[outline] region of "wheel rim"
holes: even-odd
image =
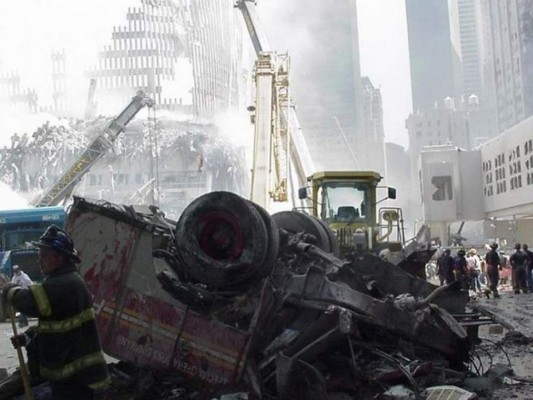
[[[212,258],[216,260],[233,260],[239,258],[243,251],[244,247],[244,236],[242,228],[232,215],[219,211],[212,211],[204,214],[200,218],[200,228],[198,238],[200,249]]]
[[[197,198],[186,207],[176,225],[175,236],[177,255],[186,272],[188,279],[218,288],[232,288],[254,277],[264,273],[264,264],[271,248],[265,220],[257,209],[252,204],[238,195],[228,192],[211,192]]]
[[[272,215],[272,217],[277,224],[279,228],[287,230],[289,233],[294,234],[300,232],[304,232],[313,235],[317,241],[316,246],[327,252],[331,252],[330,244],[330,240],[328,236],[328,233],[317,219],[309,215],[296,211],[282,211]]]

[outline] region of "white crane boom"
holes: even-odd
[[[252,187],[251,200],[263,206],[268,209],[269,198],[280,202],[287,201],[289,184],[294,195],[298,187],[306,186],[307,179],[314,171],[314,164],[311,157],[290,97],[289,82],[290,61],[288,54],[280,55],[270,49],[264,32],[261,28],[255,5],[249,0],[238,0],[234,5],[241,11],[258,58],[255,65],[256,98],[255,117],[254,150],[252,173]],[[293,182],[295,176],[297,183]]]

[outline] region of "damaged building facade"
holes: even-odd
[[[12,145],[1,150],[0,173],[2,180],[31,201],[43,190],[57,180],[65,166],[71,165],[95,135],[104,128],[109,119],[98,115],[113,115],[125,105],[140,88],[154,101],[154,106],[142,112],[117,140],[111,151],[94,165],[75,190],[76,194],[112,201],[158,204],[176,216],[194,198],[210,190],[230,190],[244,195],[247,187],[244,146],[224,138],[214,118],[245,108],[247,76],[242,60],[242,24],[230,1],[143,1],[139,6],[128,8],[125,25],[114,27],[110,43],[99,53],[99,64],[86,73],[90,83],[84,119],[72,118],[55,125],[47,122],[32,132],[20,132],[12,136]],[[76,113],[67,106],[76,102],[69,100],[69,89],[66,84],[65,53],[54,53],[54,82],[57,116],[72,116]],[[18,102],[21,92],[16,75],[2,79],[2,85]],[[12,103],[14,98],[5,98]]]

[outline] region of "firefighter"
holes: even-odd
[[[515,252],[511,256],[509,260],[512,268],[512,277],[513,289],[515,294],[519,294],[521,289],[523,293],[527,293],[526,274],[526,268],[528,261],[528,255],[521,250],[521,246],[518,242],[515,246]]]
[[[528,249],[528,245],[523,243],[522,247],[523,251],[527,254],[528,258],[526,273],[527,273],[527,282],[528,290],[533,293],[533,253],[532,251]]]
[[[454,263],[454,259],[451,255],[450,249],[444,249],[442,256],[438,259],[438,274],[441,282],[441,286],[444,284],[449,284],[455,281],[454,271],[453,267]]]
[[[492,243],[490,246],[491,250],[485,254],[485,261],[487,265],[487,274],[489,282],[489,289],[492,291],[494,298],[499,298],[498,290],[499,278],[499,273],[502,269],[500,257],[497,251],[498,245],[497,243]]]
[[[8,284],[1,295],[17,309],[30,316],[38,317],[38,323],[36,327],[12,338],[13,345],[26,346],[30,373],[33,381],[37,373],[39,378],[49,381],[53,400],[93,400],[95,391],[105,388],[110,380],[98,335],[91,295],[86,286],[75,265],[81,261],[76,252],[73,241],[65,231],[52,224],[35,244],[39,249],[39,264],[44,277],[43,282],[31,285],[27,290],[15,284]]]
[[[468,263],[465,257],[467,252],[462,248],[457,251],[457,256],[454,258],[453,269],[455,277],[455,280],[461,282],[461,287],[464,291],[469,289],[470,282],[468,267]]]

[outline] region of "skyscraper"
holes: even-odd
[[[411,77],[413,112],[433,108],[436,102],[441,102],[447,97],[458,97],[461,91],[456,78],[459,73],[459,55],[452,45],[449,18],[448,0],[406,0]]]
[[[480,47],[481,37],[482,37],[480,15],[480,5],[479,0],[453,0],[448,3],[450,10],[450,20],[452,45],[459,55],[460,63],[460,75],[454,78],[462,81],[455,84],[460,86],[460,94],[466,97],[473,95],[481,97],[482,104],[485,100],[482,95],[482,55]]]
[[[533,113],[533,0],[509,0],[503,1],[481,0],[406,0],[408,23],[414,109],[432,107],[432,102],[440,101],[447,96],[455,98],[455,103],[464,102],[473,94],[479,97],[480,108],[491,110],[497,117],[498,133],[519,122]]]
[[[111,43],[99,54],[99,65],[95,70],[88,72],[89,77],[98,79],[98,93],[105,94],[98,99],[99,105],[105,101],[122,104],[128,100],[135,89],[141,88],[152,97],[159,108],[175,110],[207,119],[238,104],[243,95],[242,80],[243,72],[241,67],[242,41],[239,16],[230,3],[224,0],[197,0],[193,1],[179,0],[139,0],[139,6],[128,9],[126,26],[114,26]]]
[[[363,119],[364,126],[363,127],[364,136],[362,142],[366,151],[359,154],[360,163],[366,169],[370,169],[385,175],[385,157],[384,136],[383,113],[381,90],[373,85],[371,81],[368,77],[361,77],[362,87]]]
[[[517,0],[499,1],[481,0],[484,20],[484,46],[487,50],[485,59],[488,91],[493,97],[496,108],[500,132],[521,121],[533,113],[533,10],[533,0]]]
[[[319,0],[274,0],[257,4],[261,20],[272,48],[278,52],[288,51],[292,61],[291,74],[292,95],[301,126],[317,169],[350,169],[362,167],[354,155],[364,150],[358,137],[363,129],[361,95],[361,88],[356,9],[355,0],[339,0],[334,2]]]

